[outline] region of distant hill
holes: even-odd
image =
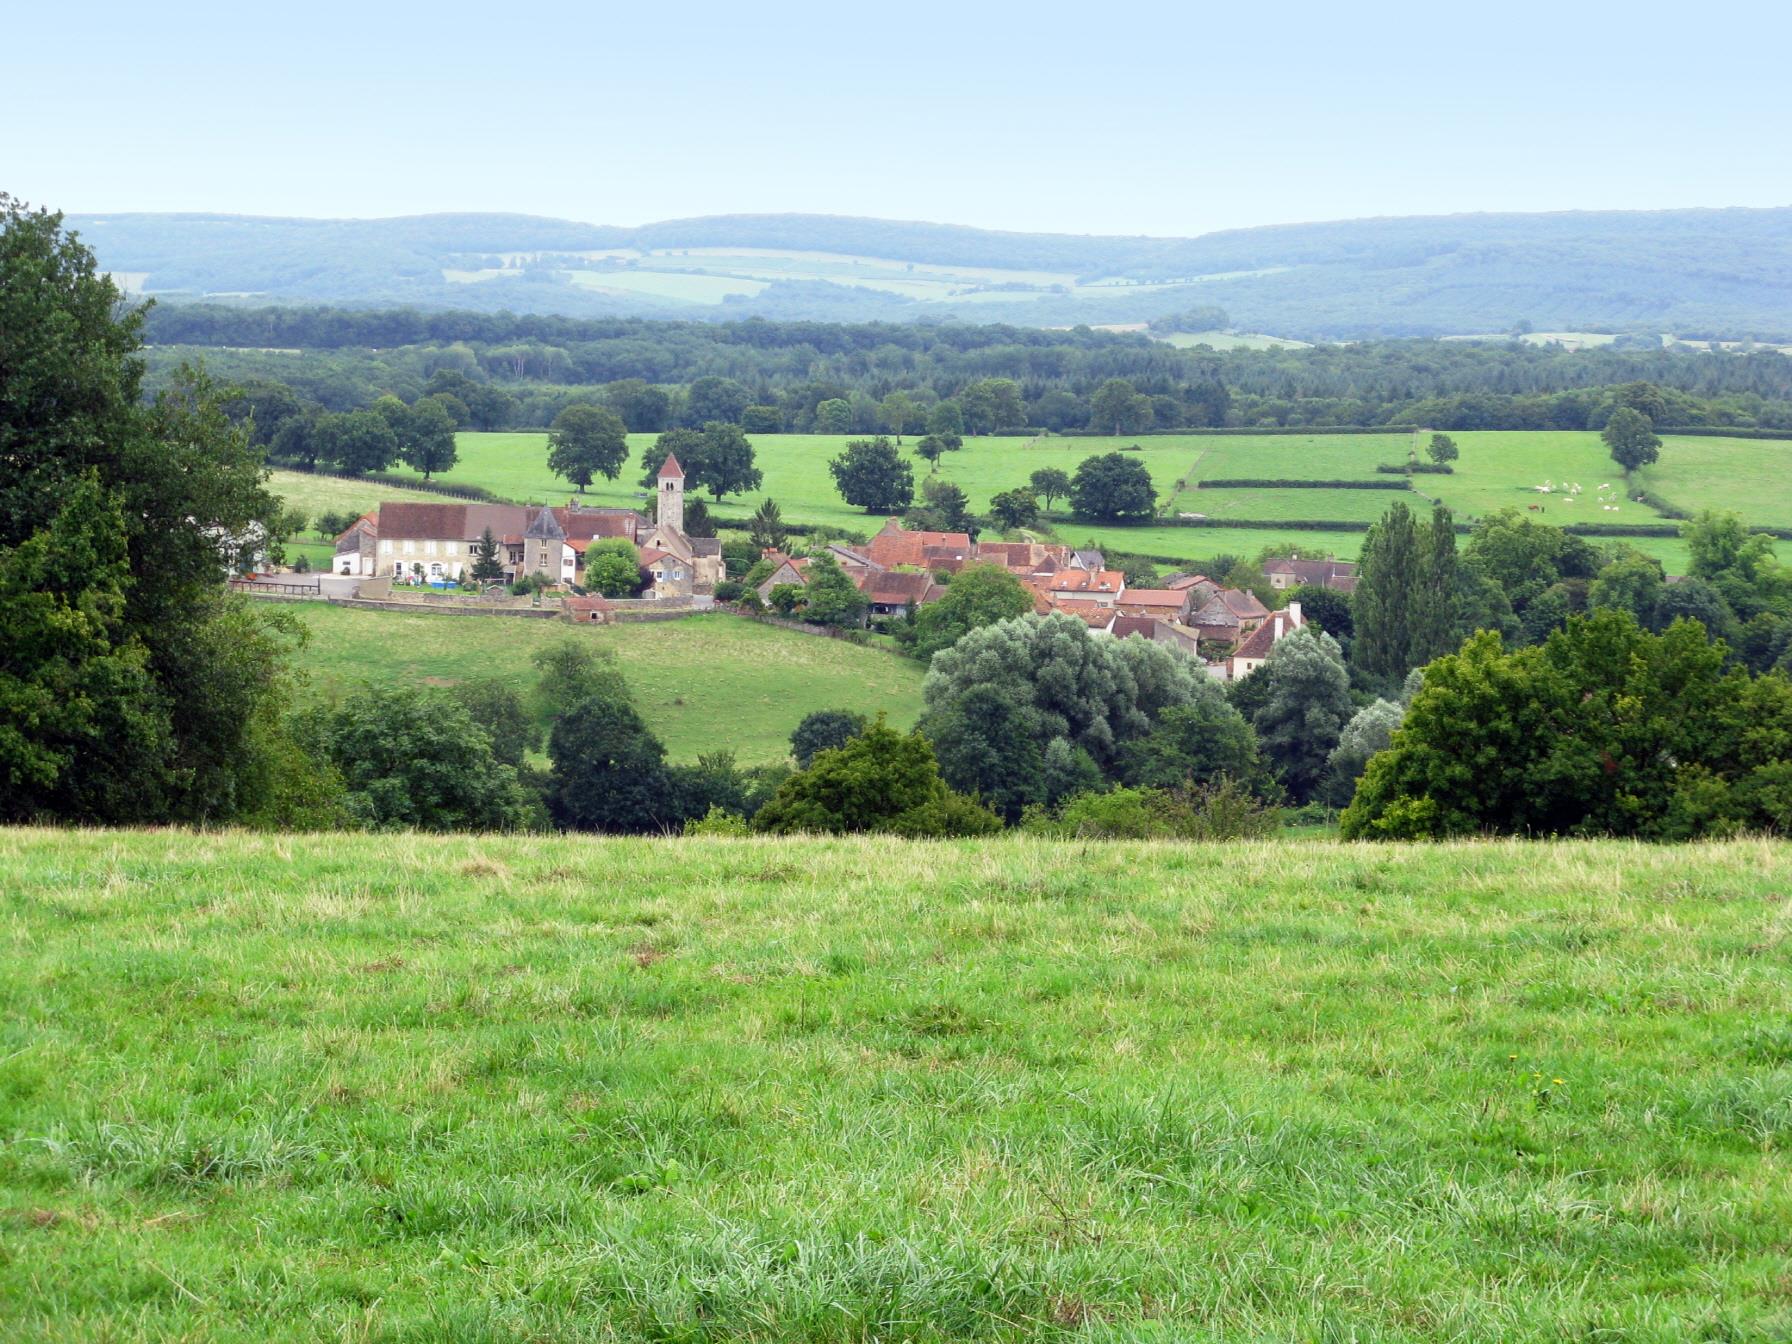
[[[993,320],[1039,326],[1141,322],[1192,308],[1221,307],[1235,328],[1292,337],[1339,339],[1506,331],[1522,321],[1544,330],[1670,331],[1683,336],[1792,337],[1792,208],[1412,217],[1242,229],[1185,239],[996,232],[949,225],[812,215],[721,215],[625,228],[504,214],[456,214],[359,221],[183,214],[72,215],[68,221],[127,285],[170,300],[220,298],[258,303],[318,303],[601,315],[857,320]]]

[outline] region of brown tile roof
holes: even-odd
[[[1154,637],[1159,622],[1156,617],[1122,614],[1114,619],[1111,632],[1117,638],[1123,638],[1130,635],[1137,634],[1149,640]]]
[[[921,606],[944,592],[928,573],[911,571],[886,571],[882,572],[869,572],[859,577],[857,585],[868,601],[881,605],[902,605]]]
[[[466,531],[467,505],[407,502],[382,502],[380,506],[380,525],[385,539],[460,539]]]
[[[1114,616],[1113,610],[1091,601],[1070,599],[1057,602],[1051,609],[1055,612],[1077,618],[1093,628],[1101,629],[1106,628]]]
[[[1188,592],[1165,589],[1141,589],[1127,588],[1121,600],[1121,605],[1168,609],[1180,611],[1187,605],[1189,598]]]
[[[1204,584],[1213,583],[1206,576],[1198,574],[1178,574],[1164,580],[1164,586],[1169,589],[1179,591],[1189,590]]]
[[[562,602],[563,609],[576,612],[601,612],[613,610],[612,603],[601,595],[594,594],[583,596],[570,596]]]
[[[639,514],[627,509],[590,509],[575,507],[555,507],[552,512],[568,539],[622,538],[632,541],[643,527],[646,520]]]
[[[686,474],[677,460],[675,454],[669,453],[658,474],[658,479],[683,479]]]
[[[1232,656],[1236,658],[1260,659],[1267,658],[1275,643],[1280,639],[1302,627],[1306,623],[1294,611],[1276,611],[1239,644]]]

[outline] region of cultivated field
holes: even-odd
[[[693,760],[699,753],[731,748],[744,766],[782,760],[789,756],[788,736],[808,712],[840,706],[871,715],[884,710],[894,726],[907,729],[920,714],[921,664],[879,649],[794,632],[727,615],[597,628],[544,620],[364,610],[307,603],[294,606],[313,636],[297,657],[313,695],[330,697],[372,681],[384,685],[447,685],[491,676],[528,693],[538,678],[530,656],[544,645],[572,636],[615,651],[639,711],[675,760]]]
[[[756,1341],[965,1340],[1780,1341],[1792,1336],[1792,1003],[1791,848],[1762,842],[1672,849],[1609,844],[1433,846],[1047,844],[1016,837],[956,843],[253,836],[0,831],[5,966],[0,982],[0,1336],[9,1340]]]

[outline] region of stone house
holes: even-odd
[[[1306,625],[1299,602],[1292,602],[1286,609],[1273,612],[1238,645],[1226,661],[1227,676],[1232,680],[1238,680],[1263,666],[1276,642]]]
[[[1315,586],[1345,593],[1354,592],[1357,583],[1355,563],[1332,560],[1303,560],[1296,556],[1285,559],[1277,558],[1264,563],[1263,571],[1271,587],[1279,591],[1302,586]]]

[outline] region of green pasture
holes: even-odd
[[[1551,523],[1660,523],[1652,510],[1621,498],[1623,481],[1595,433],[1582,431],[1456,433],[1462,454],[1452,475],[1415,476],[1415,493],[1329,490],[1201,490],[1193,483],[1214,478],[1369,479],[1378,463],[1404,461],[1413,438],[1409,433],[1111,437],[970,438],[963,449],[942,458],[938,474],[963,486],[976,509],[985,509],[992,494],[1023,484],[1034,470],[1051,465],[1071,473],[1084,457],[1134,446],[1171,510],[1263,523],[1261,528],[1191,529],[1164,526],[1116,527],[1053,519],[1066,541],[1094,537],[1112,548],[1200,559],[1219,553],[1252,553],[1272,544],[1351,558],[1360,546],[1361,534],[1277,528],[1276,523],[1303,518],[1371,522],[1399,497],[1421,511],[1437,498],[1465,522],[1511,506]],[[1734,508],[1751,522],[1792,526],[1792,450],[1769,441],[1680,438],[1667,441],[1661,463],[1641,474],[1638,482],[1684,508]],[[762,493],[723,500],[722,513],[743,516],[768,494],[791,522],[830,524],[865,534],[884,521],[848,506],[837,495],[826,465],[854,435],[758,435],[753,440],[765,481]],[[441,480],[481,486],[511,499],[558,503],[574,496],[571,488],[546,469],[545,433],[461,434],[461,463]],[[656,436],[633,435],[630,468],[617,482],[601,482],[585,496],[592,503],[639,507],[645,493],[635,483],[638,457]],[[1631,538],[1626,541],[1684,573],[1685,548],[1676,538]],[[1615,512],[1599,508],[1599,484],[1614,485]],[[1573,503],[1560,487],[1575,482],[1583,491]],[[918,483],[927,477],[927,463],[913,458]],[[1547,481],[1558,489],[1547,496],[1535,489]],[[905,436],[904,451],[912,454],[915,436]]]
[[[700,753],[731,748],[744,765],[785,759],[790,733],[809,711],[839,706],[871,715],[885,711],[894,725],[907,729],[920,714],[921,664],[884,650],[795,632],[720,613],[670,621],[598,627],[522,618],[377,611],[306,603],[294,606],[311,634],[297,658],[313,696],[329,698],[366,684],[443,686],[474,679],[497,678],[528,694],[538,678],[530,655],[548,643],[573,637],[614,651],[641,714],[675,760],[692,760]]]
[[[1705,509],[1735,509],[1751,522],[1792,527],[1792,441],[1739,439],[1665,435],[1659,461],[1637,473],[1642,486],[1690,513]]]
[[[0,830],[0,1337],[17,1344],[153,1341],[484,1344],[529,1340],[762,1344],[981,1341],[1435,1344],[1444,1341],[1778,1344],[1792,1336],[1792,952],[1787,910],[1792,848],[1767,841],[1670,848],[1613,843],[1436,845],[1048,843],[1014,835],[973,842],[117,832]]]

